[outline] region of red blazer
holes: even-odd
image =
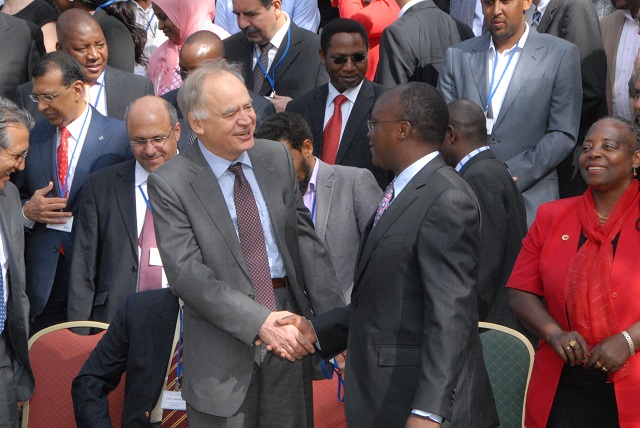
[[[379,46],[381,35],[386,27],[397,20],[400,9],[395,0],[373,0],[365,7],[362,0],[337,0],[337,4],[341,18],[346,18],[355,20],[359,22],[366,28],[368,34],[370,49],[368,58],[368,68],[366,77],[373,82],[379,59]]]
[[[556,201],[540,206],[533,224],[525,239],[507,286],[544,296],[549,313],[565,330],[569,329],[566,315],[565,294],[565,281],[569,265],[578,248],[581,230],[578,214],[580,196]],[[640,272],[637,268],[638,252],[640,248],[640,232],[636,228],[636,221],[640,216],[640,207],[636,207],[620,234],[612,267],[611,278],[611,292],[614,306],[622,331],[640,319]],[[548,344],[541,340],[535,355],[533,371],[527,395],[525,424],[528,428],[545,427],[556,391],[563,364],[562,360]],[[640,427],[640,414],[638,403],[640,392],[640,355],[634,355],[628,359],[628,374],[614,385],[621,427]]]

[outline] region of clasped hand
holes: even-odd
[[[36,190],[30,200],[25,203],[23,209],[25,218],[38,223],[63,224],[66,222],[67,218],[72,216],[71,212],[62,211],[67,206],[67,198],[53,197],[45,197],[53,190],[53,182],[49,182],[47,186],[41,189]]]
[[[303,317],[286,311],[279,311],[277,312],[272,312],[267,318],[258,332],[259,339],[256,341],[256,345],[266,344],[267,349],[283,359],[287,359],[292,362],[316,351],[314,345],[316,338],[312,328],[310,322]]]
[[[560,357],[567,363],[574,365],[582,364],[584,368],[588,368],[592,366],[604,372],[614,372],[620,369],[624,364],[630,355],[629,347],[624,337],[620,333],[606,338],[590,349],[582,335],[576,331],[561,331],[551,336],[548,342]]]

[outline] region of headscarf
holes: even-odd
[[[565,289],[568,315],[571,327],[582,335],[590,349],[608,337],[617,334],[621,331],[613,305],[610,288],[610,280],[613,261],[613,241],[619,233],[633,211],[637,208],[640,201],[640,183],[634,179],[612,209],[605,223],[601,224],[597,214],[591,189],[587,190],[581,197],[578,213],[583,233],[587,240],[580,248],[573,258],[567,276]],[[625,371],[621,370],[608,377],[611,382],[616,377],[624,376]]]
[[[223,39],[230,36],[227,31],[212,23],[215,11],[215,3],[210,0],[154,0],[155,4],[162,9],[167,16],[180,30],[180,42],[176,44],[169,40],[162,44],[154,53],[149,60],[148,67],[148,74],[154,85],[156,95],[160,95],[180,87],[182,82],[179,75],[175,71],[178,66],[179,52],[185,40],[192,34],[201,30],[208,30],[213,32]]]

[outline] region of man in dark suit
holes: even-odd
[[[73,57],[63,52],[57,51],[46,55],[33,69],[33,92],[30,96],[37,101],[38,108],[48,120],[38,121],[30,136],[30,156],[25,169],[18,174],[16,180],[24,206],[25,226],[31,229],[26,233],[26,274],[28,287],[27,292],[31,306],[32,333],[53,324],[67,320],[68,269],[72,258],[74,233],[73,218],[78,213],[79,201],[86,178],[89,173],[120,162],[131,156],[126,133],[122,122],[104,117],[83,100],[84,76],[81,66]]]
[[[328,77],[316,54],[319,48],[319,38],[316,34],[298,27],[282,9],[281,0],[233,0],[233,6],[241,31],[224,40],[225,58],[229,61],[242,63],[246,88],[264,96],[269,96],[277,111],[283,111],[289,101],[327,82]]]
[[[174,332],[179,325],[178,319],[179,305],[178,299],[169,288],[130,295],[123,301],[107,331],[87,360],[72,384],[72,393],[76,422],[79,428],[113,427],[109,412],[108,395],[119,385],[122,375],[126,373],[124,405],[121,422],[122,427],[143,426],[158,426],[163,415],[159,403],[168,372],[167,367],[178,337]]]
[[[79,9],[69,9],[60,15],[56,24],[58,40],[57,48],[75,57],[82,66],[85,76],[85,98],[91,106],[103,115],[120,120],[124,119],[124,114],[127,107],[132,101],[146,95],[153,95],[153,85],[147,77],[138,76],[128,72],[107,66],[108,50],[103,33],[97,21],[86,11]],[[33,91],[32,81],[18,87],[16,102],[28,110],[37,120],[43,118],[36,105],[27,98]]]
[[[224,58],[224,45],[220,37],[211,31],[204,30],[194,33],[186,39],[181,48],[179,58],[179,67],[180,75],[183,80],[201,63],[206,60],[210,60]],[[273,104],[265,98],[250,90],[253,108],[256,114],[256,129],[259,129],[262,121],[272,114],[276,112]],[[162,95],[162,97],[174,106],[178,113],[178,117],[182,120],[183,116],[177,101],[179,89],[175,89]]]
[[[367,125],[374,103],[384,90],[383,86],[370,82],[365,76],[368,65],[367,53],[369,48],[367,33],[363,25],[352,19],[337,19],[324,26],[321,38],[320,59],[330,77],[330,82],[321,86],[287,104],[287,110],[302,115],[310,126],[313,134],[314,155],[327,164],[336,164],[369,169],[373,173],[381,188],[385,188],[392,178],[389,173],[372,164]],[[340,122],[336,125],[332,125],[339,115]],[[336,128],[334,133],[330,132],[331,128]]]
[[[29,399],[34,388],[34,379],[30,365],[28,351],[28,324],[29,304],[25,291],[24,243],[23,220],[19,195],[13,183],[9,182],[9,174],[17,170],[23,170],[29,146],[29,131],[33,126],[33,120],[25,110],[19,108],[12,102],[0,96],[0,327],[0,426],[18,428],[18,403]]]
[[[481,215],[481,231],[478,264],[478,276],[477,291],[479,320],[500,324],[522,331],[525,331],[509,309],[506,284],[527,231],[526,214],[522,197],[510,173],[504,164],[496,159],[486,142],[486,128],[485,117],[481,108],[468,100],[460,100],[449,103],[449,125],[445,139],[439,151],[448,165],[455,168],[474,191],[479,203]]]
[[[574,149],[578,133],[582,100],[579,53],[575,45],[553,36],[538,33],[525,22],[525,12],[531,7],[531,0],[515,0],[508,2],[497,0],[483,0],[482,7],[489,32],[452,47],[447,51],[438,86],[447,101],[468,99],[484,109],[487,120],[487,141],[497,159],[505,163],[513,175],[524,199],[528,224],[532,223],[539,205],[559,198],[558,178],[555,169]]]
[[[311,130],[303,117],[293,112],[282,112],[269,117],[257,135],[261,138],[282,142],[289,149],[295,168],[301,194],[305,205],[310,211],[316,232],[329,252],[334,267],[346,302],[349,303],[353,284],[353,271],[362,234],[382,195],[381,191],[371,172],[366,169],[327,164],[313,156],[313,147]]]
[[[14,100],[17,86],[29,81],[31,70],[40,57],[35,42],[32,38],[30,29],[24,20],[2,13],[0,16],[0,52],[2,52],[2,61],[0,61],[0,96],[6,97]]]
[[[267,140],[254,140],[255,117],[250,97],[239,75],[223,60],[210,60],[200,65],[183,84],[180,91],[180,102],[198,141],[149,176],[149,190],[159,250],[171,289],[184,301],[184,368],[182,396],[186,401],[190,427],[255,426],[308,426],[313,424],[311,396],[311,364],[281,361],[253,343],[257,337],[271,345],[285,347],[298,356],[314,348],[292,327],[275,327],[274,321],[290,311],[310,316],[344,305],[329,255],[315,233],[309,212],[302,203],[292,162],[285,145]]]
[[[560,198],[582,195],[587,187],[579,171],[578,158],[581,152],[582,142],[592,124],[607,113],[605,89],[606,85],[607,60],[600,30],[600,25],[597,12],[591,0],[533,0],[533,5],[527,13],[527,20],[538,32],[554,35],[570,42],[576,45],[580,54],[582,86],[583,96],[579,131],[575,150],[557,167]]]
[[[117,310],[128,295],[140,290],[138,279],[144,277],[147,267],[140,264],[141,260],[148,260],[161,273],[155,277],[151,288],[160,288],[167,285],[157,262],[143,257],[140,244],[144,227],[153,227],[153,223],[145,224],[148,197],[147,184],[147,175],[177,154],[177,144],[181,131],[174,108],[163,99],[151,95],[134,101],[128,110],[125,121],[134,159],[90,174],[86,182],[76,224],[74,255],[71,265],[69,287],[68,320],[91,320],[110,323]]]
[[[380,97],[374,106],[370,135],[374,163],[395,173],[395,177],[365,230],[354,275],[354,285],[351,304],[311,319],[315,333],[307,320],[295,315],[277,321],[278,325],[293,323],[312,342],[318,341],[320,352],[326,357],[347,349],[348,388],[344,391],[347,423],[355,427],[440,427],[493,427],[499,424],[491,388],[483,359],[479,335],[475,286],[480,232],[480,216],[476,199],[468,185],[444,161],[437,151],[447,131],[448,117],[446,104],[436,89],[426,83],[412,82],[389,90]]]
[[[408,0],[396,0],[401,9],[398,20],[386,28],[382,35],[380,43],[380,57],[374,81],[386,87],[392,87],[399,84],[411,81],[420,81],[436,86],[446,50],[461,40],[456,23],[449,15],[438,8],[432,0],[419,0],[415,3]]]

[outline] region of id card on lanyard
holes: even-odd
[[[290,33],[291,25],[287,30],[287,42],[285,50],[282,55],[278,61],[272,68],[271,74],[265,69],[260,61],[259,55],[254,48],[254,54],[256,55],[257,63],[271,87],[272,91],[269,96],[269,97],[273,98],[276,94],[275,89],[275,73],[276,69],[282,62],[286,56],[290,47]]]
[[[506,73],[515,54],[519,47],[519,39],[509,56],[506,66],[502,72],[494,88],[495,75],[497,67],[498,61],[498,52],[497,47],[493,65],[493,69],[490,83],[489,92],[484,110],[486,120],[487,134],[490,135],[492,134],[494,124],[496,117],[490,118],[488,116],[488,111],[492,101]]]

